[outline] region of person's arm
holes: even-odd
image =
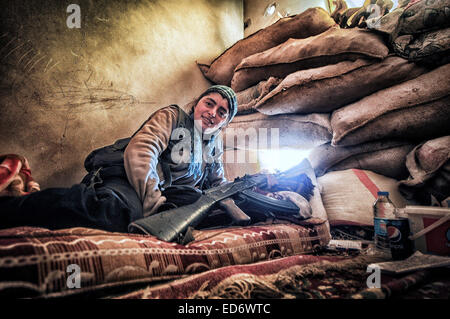
[[[223,163],[223,144],[221,140],[217,140],[217,142],[215,146],[216,158],[212,168],[207,177],[208,183],[211,187],[215,187],[227,182],[225,175]],[[221,138],[219,135],[217,138]]]
[[[156,111],[130,141],[124,153],[124,165],[128,180],[136,191],[143,205],[143,215],[147,216],[155,212],[161,204],[165,202],[165,197],[161,196],[161,192],[158,186],[160,181],[157,170],[157,166],[160,154],[166,149],[169,143],[171,134],[177,121],[178,111],[175,107],[170,106]]]

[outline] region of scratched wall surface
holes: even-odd
[[[85,174],[83,163],[85,157],[93,149],[109,144],[120,138],[130,136],[153,111],[172,103],[183,105],[190,101],[210,85],[204,78],[194,61],[210,61],[243,36],[243,0],[197,0],[193,1],[167,0],[142,1],[106,0],[53,1],[39,0],[16,0],[2,3],[0,41],[0,154],[15,153],[25,156],[29,160],[33,176],[42,188],[72,185],[79,182]],[[68,29],[66,21],[71,14],[66,12],[67,6],[72,3],[79,4],[81,11],[81,28]]]

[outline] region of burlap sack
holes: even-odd
[[[251,149],[260,149],[282,147],[289,147],[301,149],[308,149],[329,142],[332,135],[329,122],[329,114],[289,115],[268,116],[260,113],[252,113],[254,114],[236,116],[226,129],[223,130],[223,136],[224,146],[228,148]]]
[[[450,4],[450,0],[435,0],[431,1],[427,0],[406,0],[399,4],[397,8],[385,15],[374,24],[369,24],[368,28],[373,29],[388,34],[390,42],[394,41],[398,36],[405,35],[413,35],[441,29],[443,29],[450,26],[449,12]]]
[[[232,78],[234,69],[244,58],[256,53],[264,51],[286,41],[290,38],[304,38],[322,33],[335,24],[334,21],[324,9],[320,8],[310,8],[300,14],[290,17],[282,18],[275,23],[237,42],[213,61],[210,66],[198,64],[205,77],[215,83],[229,86]]]
[[[303,39],[289,39],[284,43],[260,53],[255,54],[243,59],[241,63],[236,67],[231,83],[231,87],[236,91],[241,91],[271,76],[283,78],[290,74],[299,70],[319,67],[347,60],[355,60],[359,58],[373,58],[384,59],[388,54],[388,49],[384,43],[381,36],[370,31],[361,29],[341,29],[337,25],[318,35]]]
[[[333,134],[332,145],[354,145],[385,138],[406,138],[420,141],[424,139],[449,134],[450,108],[450,63],[416,78],[377,92],[358,101],[332,112],[331,123]]]
[[[396,207],[404,207],[407,203],[397,189],[397,181],[393,179],[365,170],[349,169],[349,170],[330,172],[321,177],[317,178],[318,182],[322,189],[322,199],[328,218],[330,225],[373,225],[373,205],[377,197],[377,191],[389,191],[389,197]]]
[[[277,78],[270,77],[267,81],[262,81],[256,85],[249,88],[243,91],[237,93],[238,110],[238,114],[246,114],[250,113],[255,112],[255,105],[265,96],[271,91],[277,87],[282,80]]]
[[[416,35],[403,35],[396,38],[392,45],[396,54],[405,58],[411,61],[420,61],[425,64],[433,66],[439,66],[450,62],[450,28],[439,30]]]
[[[328,172],[350,169],[356,169],[369,170],[384,176],[390,177],[396,179],[402,179],[408,176],[408,172],[405,165],[406,155],[414,148],[415,144],[402,140],[386,140],[382,141],[375,141],[353,146],[341,147],[335,147],[328,143],[317,147],[310,153],[309,158],[317,176],[321,176]]]
[[[410,176],[406,179],[399,182],[399,188],[402,194],[410,200],[415,200],[418,204],[429,205],[432,203],[431,196],[434,196],[439,203],[450,196],[450,136],[444,136],[420,144],[416,147],[407,155],[406,164]]]
[[[402,16],[401,24],[399,34],[412,34],[424,32],[432,30],[441,29],[450,26],[449,12],[450,8],[450,0],[423,0],[419,1],[412,1],[406,6]]]
[[[390,56],[380,62],[364,59],[359,59],[355,61],[345,61],[335,64],[317,68],[298,71],[289,75],[273,90],[259,101],[255,107],[259,112],[269,115],[288,113],[298,113],[302,114],[313,113],[327,113],[360,99],[377,91],[414,78],[426,72],[426,69],[397,56]]]

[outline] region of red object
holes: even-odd
[[[0,156],[0,196],[21,196],[40,190],[39,184],[34,181],[31,175],[31,171],[27,160],[25,157],[15,154],[5,154]]]
[[[425,237],[427,249],[428,252],[441,255],[450,255],[450,238],[447,237],[450,232],[450,221],[443,224],[424,235]],[[425,228],[436,222],[440,218],[423,217],[423,224]]]

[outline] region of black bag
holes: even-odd
[[[108,176],[126,176],[124,165],[124,151],[132,137],[120,139],[113,144],[95,150],[90,153],[85,160],[84,165],[85,169],[89,172],[94,172],[100,169],[102,170],[102,175],[108,172]]]

